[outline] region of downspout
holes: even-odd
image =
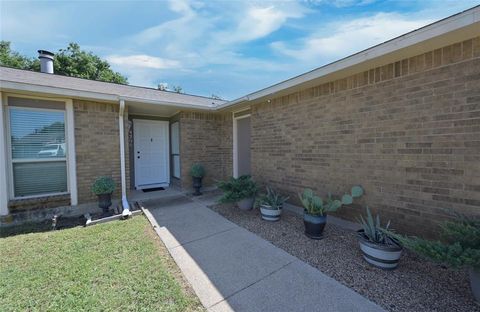
[[[122,209],[123,207],[122,216],[127,217],[131,215],[131,212],[129,208],[129,205],[126,194],[126,179],[125,156],[125,144],[124,123],[124,119],[125,101],[122,99],[120,99],[119,116],[119,125],[120,147],[120,155],[121,175],[121,179]]]

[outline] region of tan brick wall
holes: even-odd
[[[119,108],[119,104],[113,104],[78,100],[74,100],[75,143],[76,147],[77,176],[78,198],[79,204],[96,201],[96,197],[91,191],[91,186],[97,177],[104,175],[113,177],[117,185],[113,198],[119,198],[121,193],[120,168],[120,155],[119,132],[118,122]],[[129,183],[129,177],[128,144],[126,144],[126,165],[127,183]],[[125,127],[126,141],[128,137],[128,119],[125,115]]]
[[[384,219],[390,219],[398,230],[430,236],[435,235],[436,223],[446,219],[445,208],[468,214],[480,214],[480,37],[357,74],[353,76],[308,89],[252,107],[252,170],[255,180],[273,185],[296,198],[296,194],[307,186],[324,195],[329,191],[339,194],[353,185],[361,184],[367,193],[359,202],[381,212]],[[353,221],[361,212],[360,207],[343,207],[338,214]]]
[[[191,188],[192,182],[190,175],[190,169],[193,163],[198,162],[204,165],[206,171],[206,175],[204,181],[204,186],[211,186],[218,180],[224,179],[231,175],[231,153],[232,149],[231,140],[231,113],[212,113],[190,112],[182,112],[179,117],[180,125],[180,148],[181,170],[181,183],[182,187],[187,189]]]

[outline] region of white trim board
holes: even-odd
[[[3,100],[5,95],[0,92],[0,172],[3,172],[5,174],[0,174],[0,215],[8,215],[9,212],[8,207],[8,194],[7,169],[7,161],[6,157],[7,149],[6,145],[5,124],[5,111],[4,105],[6,105],[6,101]]]

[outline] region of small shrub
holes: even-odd
[[[198,178],[203,178],[205,175],[205,171],[204,166],[198,163],[194,163],[196,164],[193,164],[190,171],[190,175],[193,177]]]
[[[106,176],[103,176],[96,179],[92,186],[92,192],[97,195],[108,194],[113,193],[116,187],[114,180],[110,177]]]
[[[234,203],[246,198],[254,197],[258,189],[256,183],[252,180],[250,175],[244,175],[237,178],[232,177],[226,181],[220,181],[217,185],[224,193],[219,201],[222,203]]]
[[[480,272],[480,218],[469,218],[465,216],[458,215],[457,220],[443,223],[441,228],[443,241],[433,241],[415,237],[408,237],[395,234],[395,238],[399,240],[403,246],[410,250],[435,262],[442,263],[454,268],[467,267],[471,267]]]

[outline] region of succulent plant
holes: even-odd
[[[272,188],[268,186],[267,187],[267,193],[262,195],[261,196],[258,201],[261,205],[265,205],[271,207],[271,209],[277,210],[281,208],[283,204],[287,201],[289,197],[282,196],[276,191]]]
[[[305,189],[303,193],[299,195],[300,200],[308,214],[319,216],[323,216],[329,212],[333,212],[337,210],[343,205],[347,205],[353,203],[353,198],[359,197],[363,195],[363,189],[359,186],[353,186],[350,194],[344,194],[341,199],[333,199],[332,195],[329,192],[327,199],[324,201],[321,197],[314,195],[313,191],[309,188]]]
[[[385,245],[390,245],[395,244],[392,238],[388,233],[390,224],[390,220],[383,228],[381,225],[380,218],[378,214],[374,218],[368,206],[366,208],[366,217],[360,216],[360,222],[363,229],[363,233],[361,234],[371,242],[376,244]]]

